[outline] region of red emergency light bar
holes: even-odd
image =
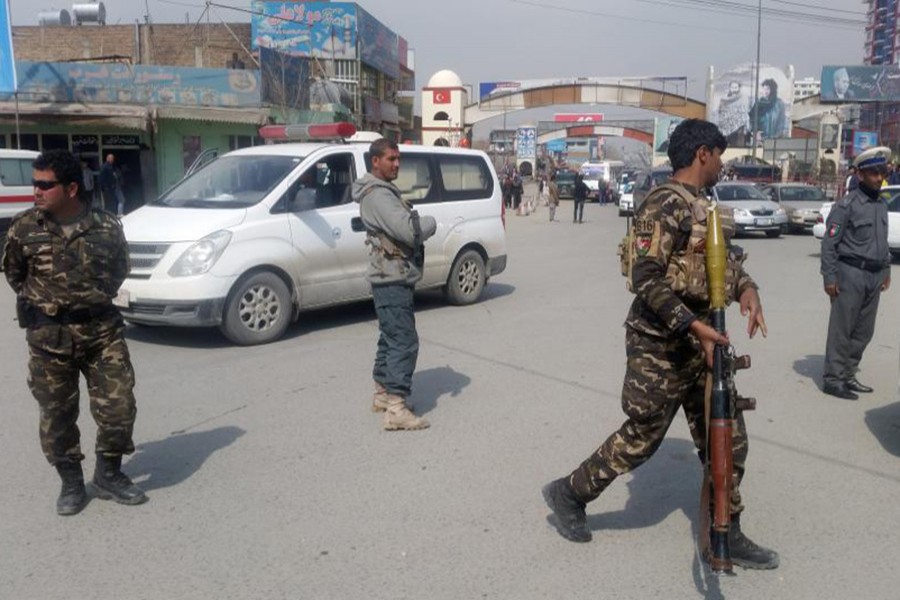
[[[357,130],[354,124],[347,122],[337,122],[339,123],[319,124],[267,125],[259,128],[259,134],[263,139],[276,141],[283,140],[312,140],[349,138],[355,134]]]

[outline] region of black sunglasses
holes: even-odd
[[[36,180],[32,179],[32,186],[43,191],[47,191],[60,184],[60,181],[54,181]]]

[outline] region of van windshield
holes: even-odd
[[[247,208],[258,203],[302,161],[304,157],[294,156],[278,156],[240,155],[238,156],[225,156],[210,163],[181,182],[153,203],[153,205],[180,208]]]

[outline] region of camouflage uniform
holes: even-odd
[[[116,456],[134,452],[132,434],[136,411],[133,393],[134,375],[124,335],[124,323],[111,301],[129,271],[127,248],[121,225],[113,215],[99,210],[87,211],[71,226],[65,228],[37,209],[31,209],[16,217],[10,225],[3,258],[3,267],[7,280],[17,295],[20,325],[27,328],[26,337],[30,352],[28,384],[40,407],[40,436],[43,453],[51,464],[83,460],[77,423],[79,411],[79,371],[85,375],[90,397],[90,408],[98,427],[96,445],[97,454]]]
[[[679,408],[683,409],[701,459],[705,461],[706,433],[704,422],[704,391],[707,368],[700,342],[688,329],[695,318],[709,323],[709,307],[704,270],[707,201],[694,189],[672,182],[677,188],[657,188],[640,207],[636,216],[634,247],[636,257],[632,272],[633,288],[636,294],[625,324],[627,364],[622,393],[622,408],[629,419],[568,477],[579,501],[586,502],[596,499],[615,478],[636,468],[648,460],[660,445]],[[734,481],[731,512],[736,515],[742,511],[739,487],[747,454],[747,436],[743,418],[739,412],[734,430]],[[747,289],[757,286],[742,268],[743,256],[739,248],[729,246],[728,300],[732,301]],[[727,211],[722,211],[727,236],[734,217]]]

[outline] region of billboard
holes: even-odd
[[[860,65],[838,66],[823,66],[821,82],[821,102],[861,102],[896,101],[900,96],[900,65],[882,65],[864,66]]]
[[[503,82],[483,82],[479,83],[479,97],[481,101],[487,100],[490,96],[495,95],[519,91],[521,88],[521,82],[515,81],[507,81]]]
[[[599,122],[603,120],[603,113],[554,113],[554,122],[576,122],[580,123],[595,122]]]
[[[517,129],[516,138],[516,153],[518,159],[536,158],[536,128],[532,127],[521,127]]]
[[[854,131],[853,138],[853,156],[856,156],[868,149],[878,145],[878,132],[872,131]]]
[[[395,80],[399,77],[399,42],[397,34],[384,25],[360,7],[357,7],[357,23],[359,38],[359,46],[360,60],[364,63],[379,70]]]
[[[711,98],[707,105],[707,119],[717,125],[728,140],[729,147],[752,147],[754,138],[759,145],[763,140],[790,136],[791,127],[791,115],[793,100],[793,81],[779,68],[763,64],[759,68],[759,90],[755,92],[756,70],[754,62],[732,68],[713,80]]]
[[[17,85],[15,63],[13,49],[11,29],[11,21],[8,0],[0,0],[0,93],[6,93],[15,94]]]
[[[259,72],[250,70],[205,69],[140,65],[131,66],[119,63],[59,63],[19,61],[17,67],[20,75],[18,93],[25,101],[40,102],[81,102],[226,107],[258,107],[260,103]]]
[[[656,155],[667,156],[670,135],[683,119],[679,117],[665,117],[663,118],[657,118],[655,122],[653,148]]]
[[[251,37],[252,49],[268,48],[296,56],[342,59],[357,59],[357,12],[355,2],[280,2],[254,0],[251,5]]]

